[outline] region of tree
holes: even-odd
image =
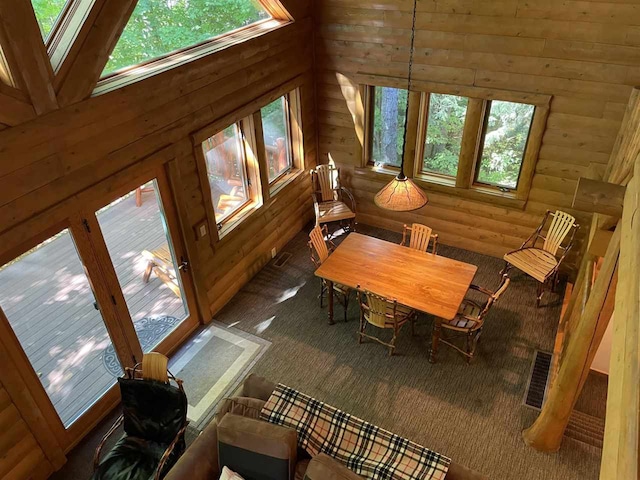
[[[454,177],[457,173],[462,137],[468,102],[467,98],[458,96],[441,94],[430,94],[427,129],[427,134],[423,162],[423,169],[428,172],[437,173]]]
[[[372,152],[374,163],[382,165],[400,166],[402,151],[403,135],[406,117],[407,90],[385,87],[376,87],[374,93],[374,108]]]
[[[49,35],[68,0],[32,0],[32,4],[34,9],[43,38],[47,38]]]

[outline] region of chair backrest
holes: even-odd
[[[559,210],[549,215],[553,218],[546,234],[543,249],[555,256],[559,247],[560,248],[567,235],[575,225],[575,218],[567,213]]]
[[[318,266],[324,262],[329,257],[329,250],[325,239],[326,227],[322,228],[320,226],[316,225],[309,234],[310,241],[309,242],[309,246],[311,250],[312,257],[312,261]],[[317,258],[314,255],[314,250]]]
[[[489,297],[485,306],[479,315],[479,319],[482,320],[486,315],[492,306],[492,305],[496,303],[502,295],[507,289],[510,283],[510,279],[506,273],[502,277],[501,283],[497,290],[491,295]]]
[[[187,399],[181,381],[170,375],[166,369],[168,359],[163,355],[156,353],[143,355],[143,361],[132,369],[127,369],[127,376],[118,379],[121,393],[125,432],[131,436],[165,444],[171,443],[179,432],[187,424]],[[170,379],[175,380],[175,385],[170,383]],[[164,366],[163,374],[158,370]]]
[[[414,249],[427,252],[430,241],[432,238],[432,229],[429,227],[418,223],[414,223],[409,227],[404,225],[402,245],[406,244],[406,236],[409,235],[409,240],[408,247]],[[436,247],[436,241],[434,237],[434,241],[432,253],[435,253]]]
[[[368,312],[368,321],[375,326],[382,328],[388,328],[390,321],[393,322],[398,303],[395,300],[391,301],[384,297],[365,291],[366,302],[365,307]]]
[[[337,193],[335,189],[339,187],[339,169],[332,165],[326,164],[318,165],[312,173],[313,176],[315,176],[317,185],[313,187],[321,192],[321,201],[332,201],[337,199]]]

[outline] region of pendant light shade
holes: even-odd
[[[428,203],[428,199],[424,191],[417,186],[411,179],[399,175],[390,182],[377,193],[374,198],[375,204],[381,208],[393,211],[410,211],[418,209],[422,207]]]
[[[407,132],[407,122],[409,102],[408,97],[405,113],[405,121],[403,135],[402,154],[399,174],[376,194],[374,198],[375,204],[381,208],[393,211],[410,211],[418,209],[422,207],[428,203],[428,199],[424,191],[419,187],[410,179],[405,176],[404,171],[404,159],[406,150]],[[413,17],[412,21],[411,40],[408,74],[408,83],[407,92],[411,92],[412,70],[416,24],[417,0],[414,0]]]

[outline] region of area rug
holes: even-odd
[[[271,344],[271,342],[229,326],[216,322],[212,322],[193,337],[174,355],[169,364],[170,371],[184,382],[184,387],[188,400],[188,417],[192,425],[201,430],[207,425],[213,416],[220,401],[233,393],[255,363],[264,353]]]
[[[140,342],[143,351],[148,352],[171,332],[175,329],[182,320],[172,316],[160,316],[156,317],[146,317],[139,320],[134,323],[134,327]],[[112,343],[104,351],[102,355],[103,364],[107,371],[115,377],[122,377],[123,371]]]

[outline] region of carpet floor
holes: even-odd
[[[389,358],[385,347],[373,342],[357,343],[358,309],[354,296],[349,307],[347,323],[343,321],[341,305],[335,305],[337,325],[327,325],[326,308],[320,309],[318,301],[319,285],[308,255],[306,228],[284,248],[292,257],[280,268],[272,262],[239,292],[215,319],[268,340],[273,345],[254,366],[255,373],[298,389],[334,406],[449,456],[455,461],[481,472],[494,480],[598,479],[601,450],[566,437],[559,453],[541,454],[522,443],[521,431],[536,419],[537,412],[522,404],[535,349],[552,351],[561,305],[560,296],[546,294],[541,308],[535,308],[536,281],[514,270],[510,287],[488,316],[474,362],[469,366],[458,353],[442,345],[438,364],[428,363],[431,318],[424,316],[418,322],[416,336],[412,337],[408,326],[398,337],[396,355]],[[439,254],[479,266],[474,283],[493,289],[497,286],[503,262],[498,259],[442,245]],[[358,232],[399,243],[400,234],[361,225]],[[599,395],[586,403],[603,405],[606,400]]]
[[[490,313],[473,364],[468,366],[460,355],[445,346],[440,348],[438,364],[432,365],[428,361],[431,319],[426,316],[420,318],[413,338],[408,327],[399,334],[396,356],[389,358],[385,347],[373,342],[357,344],[358,308],[354,296],[349,307],[347,323],[343,321],[341,305],[336,305],[336,325],[327,325],[326,307],[320,310],[318,301],[319,281],[314,275],[307,245],[307,227],[283,249],[292,255],[283,266],[277,268],[272,261],[248,283],[217,316],[216,320],[272,342],[271,346],[257,362],[252,371],[269,379],[287,384],[334,406],[449,456],[455,461],[485,474],[493,480],[598,479],[601,449],[566,437],[559,452],[552,454],[539,453],[523,444],[520,434],[536,417],[538,413],[522,404],[535,349],[551,352],[562,300],[556,295],[546,295],[541,308],[535,309],[535,281],[513,270],[509,289]],[[57,480],[90,478],[92,456],[97,444],[119,413],[115,411],[70,453],[68,463],[51,478]],[[475,264],[479,267],[474,283],[493,289],[498,285],[502,260],[440,245],[438,254]],[[603,417],[606,398],[606,379],[599,375],[594,381],[588,380],[578,405],[584,406],[584,413]],[[395,242],[400,241],[400,234],[360,225],[359,232]],[[189,442],[197,432],[189,432]]]

